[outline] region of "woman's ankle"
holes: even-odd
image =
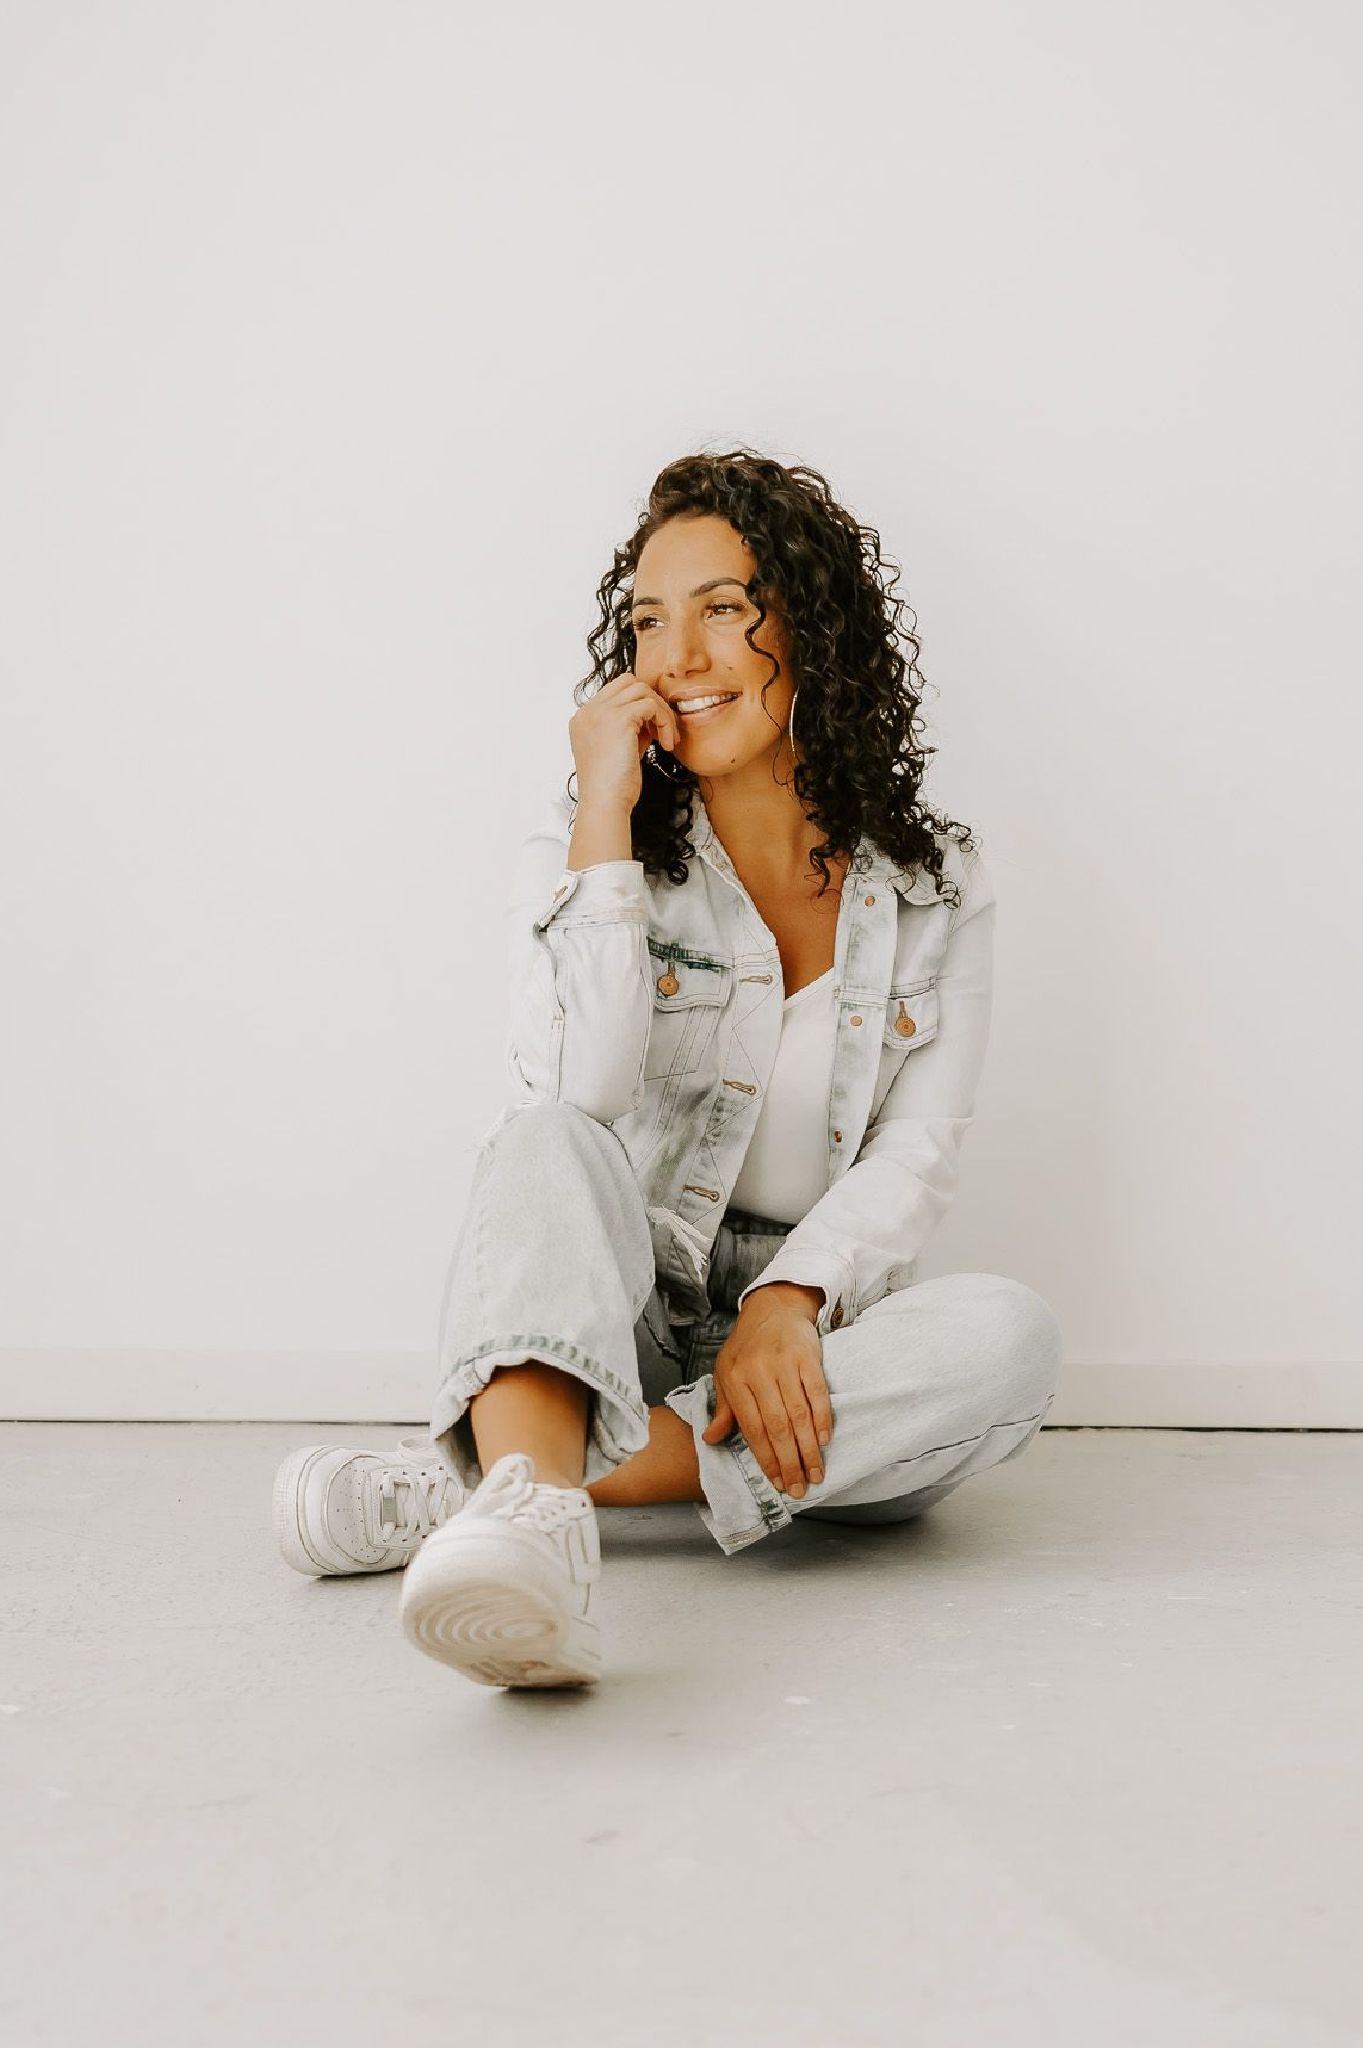
[[[545,1484],[565,1489],[582,1489],[582,1476],[573,1477],[538,1459],[533,1459],[534,1471],[534,1483]]]
[[[508,1452],[525,1452],[533,1459],[536,1481],[570,1487],[582,1486],[591,1389],[577,1376],[542,1361],[528,1360],[522,1364],[494,1369],[488,1383],[469,1403],[469,1422],[483,1473]]]
[[[649,1408],[650,1441],[646,1447],[585,1489],[598,1505],[623,1506],[699,1501],[706,1498],[699,1481],[698,1458],[691,1426],[664,1404]]]

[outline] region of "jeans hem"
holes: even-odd
[[[516,1333],[490,1340],[459,1356],[444,1375],[433,1406],[429,1434],[443,1463],[471,1490],[484,1478],[467,1414],[470,1401],[485,1388],[498,1367],[519,1365],[531,1359],[561,1368],[593,1389],[584,1462],[583,1486],[603,1478],[649,1444],[648,1411],[639,1392],[604,1365],[565,1340],[543,1333]]]
[[[706,1501],[694,1503],[704,1526],[727,1556],[789,1524],[793,1515],[771,1485],[744,1439],[737,1431],[717,1445],[703,1441],[703,1433],[713,1416],[714,1376],[707,1372],[694,1381],[668,1391],[664,1403],[691,1425],[695,1441],[700,1481]],[[752,1507],[758,1509],[758,1520],[752,1521]]]

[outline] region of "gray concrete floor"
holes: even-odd
[[[1045,1429],[1026,1453],[895,1529],[800,1523],[726,1560],[689,1506],[602,1511],[607,1677],[589,1694],[492,1692],[420,1656],[398,1630],[398,1573],[310,1583],[277,1557],[268,1519],[271,1478],[285,1450],[311,1440],[384,1447],[401,1432],[368,1426],[6,1424],[0,1431],[5,1623],[0,1689],[5,1841],[0,2033],[6,2048],[251,2044],[670,2044],[952,2048],[1059,2043],[1094,2048],[1310,2048],[1363,2041],[1360,1947],[1361,1435]]]

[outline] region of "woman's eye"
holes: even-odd
[[[713,610],[737,612],[743,608],[740,604],[734,601],[717,601],[707,609]],[[649,625],[656,622],[653,615],[643,615],[634,620],[634,629],[636,634]]]

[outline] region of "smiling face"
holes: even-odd
[[[700,777],[725,776],[771,758],[781,746],[796,682],[790,672],[788,639],[770,607],[751,641],[744,634],[758,625],[759,611],[745,589],[758,568],[755,555],[733,526],[717,515],[675,517],[648,539],[636,565],[631,618],[636,644],[633,672],[681,713],[675,756]],[[715,708],[685,714],[686,701],[718,696],[732,700]],[[773,682],[773,663],[757,650],[769,648],[783,666]]]

